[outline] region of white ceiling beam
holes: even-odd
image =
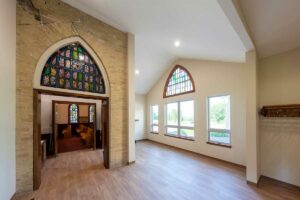
[[[239,8],[235,7],[240,5],[235,5],[235,3],[238,4],[237,2],[232,2],[235,0],[217,0],[224,13],[227,17],[233,27],[233,28],[239,37],[244,46],[246,50],[247,51],[254,50],[255,48],[255,46],[252,40],[248,31],[246,23],[242,15],[241,10],[238,11],[237,9],[241,9]]]

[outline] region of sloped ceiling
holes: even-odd
[[[240,0],[241,6],[252,36],[254,40],[260,58],[262,58],[270,56],[286,51],[296,48],[300,46],[300,0]]]
[[[208,59],[239,62],[244,60],[245,47],[220,6],[217,0],[163,0],[95,0],[62,0],[65,2],[109,24],[126,32],[130,32],[135,35],[136,47],[136,68],[141,72],[136,77],[136,93],[147,93],[150,89],[158,80],[166,69],[178,58]],[[177,48],[173,46],[175,40],[180,40],[181,46]]]

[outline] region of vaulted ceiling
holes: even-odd
[[[253,38],[260,58],[268,57],[282,52],[296,48],[300,46],[300,0],[240,0],[241,6],[248,25],[250,29],[250,32]]]
[[[136,77],[136,93],[147,93],[167,68],[169,68],[174,61],[179,58],[207,59],[239,62],[244,60],[244,54],[246,50],[241,40],[217,0],[163,0],[94,0],[62,0],[65,2],[109,24],[126,32],[130,32],[135,35],[136,61],[135,59],[136,67],[140,72]],[[174,45],[174,40],[180,40],[181,44],[177,49]],[[228,2],[232,0],[224,0]]]

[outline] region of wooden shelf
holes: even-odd
[[[264,107],[260,110],[260,114],[265,117],[300,117],[300,104],[294,104],[290,105],[282,105],[266,106],[262,106]]]

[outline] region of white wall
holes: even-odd
[[[146,117],[146,95],[138,94],[136,94],[135,97],[135,121],[135,140],[141,140],[146,138]]]
[[[300,48],[260,60],[259,61],[259,97],[260,95],[259,102],[261,106],[266,105],[272,105],[291,104],[300,103],[300,92],[299,88],[300,82]]]
[[[80,102],[92,103],[96,103],[97,130],[100,130],[101,121],[100,116],[101,118],[101,100],[97,100],[80,98],[67,97],[59,96],[45,95],[41,95],[41,126],[42,134],[48,133],[52,133],[52,102],[53,100],[60,101]]]
[[[300,148],[300,118],[266,118],[260,117],[261,157],[261,173],[266,176],[300,186],[300,158],[299,154]],[[260,106],[269,105],[296,104],[300,104],[300,48],[260,60],[259,63],[259,102]]]
[[[135,37],[132,33],[128,33],[128,38],[127,53],[128,51],[127,57],[128,71],[127,75],[128,79],[128,163],[131,163],[135,161],[135,123],[134,119],[135,111],[135,58]]]
[[[247,181],[257,184],[260,176],[260,165],[259,160],[260,162],[259,156],[260,156],[258,128],[258,109],[259,111],[258,105],[257,86],[258,88],[257,73],[257,60],[255,51],[250,51],[246,53],[246,70],[245,77],[247,82],[246,87],[246,146],[246,164],[247,168],[246,171],[246,175]]]
[[[147,109],[147,135],[148,139],[185,149],[202,154],[239,164],[244,165],[246,164],[245,152],[246,140],[246,79],[247,74],[245,70],[246,66],[244,63],[236,63],[209,61],[193,60],[178,60],[161,78],[150,91],[147,95],[147,108],[155,104],[159,104],[159,135],[149,133],[150,129],[150,124],[149,109]],[[207,144],[207,111],[206,102],[208,96],[220,95],[223,94],[229,94],[231,97],[231,131],[232,149]],[[195,101],[195,141],[191,141],[164,136],[164,104],[167,102],[171,102],[181,100],[188,100],[191,99]],[[167,98],[163,98],[164,85],[168,75],[175,64],[181,65],[187,68],[194,78],[196,92],[194,93]]]
[[[16,167],[15,156],[16,158],[15,149],[15,116],[16,88],[15,84],[16,78],[16,66],[15,62],[16,58],[16,0],[0,0],[0,42],[1,46],[0,51],[0,72],[1,76],[0,81],[0,162],[0,200],[7,200],[12,197],[16,190]]]

